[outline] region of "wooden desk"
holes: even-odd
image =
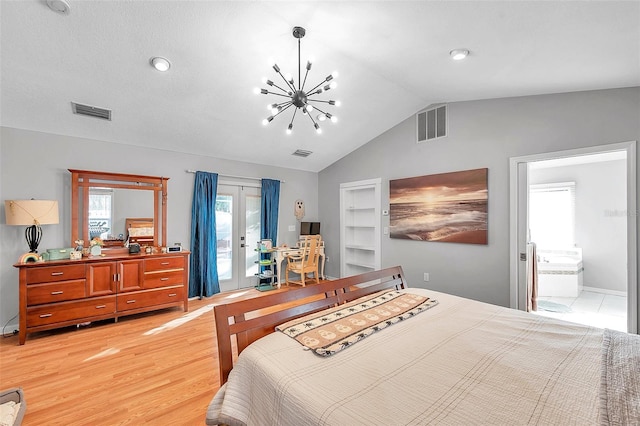
[[[273,256],[277,270],[277,288],[281,288],[282,278],[282,269],[281,264],[285,261],[287,256],[292,255],[299,255],[302,253],[302,249],[295,247],[288,247],[284,248],[278,247],[273,250]],[[319,252],[320,259],[319,260],[319,279],[325,279],[324,273],[325,259],[324,240],[317,249]]]

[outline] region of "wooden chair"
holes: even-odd
[[[287,284],[292,283],[299,284],[305,287],[305,279],[307,274],[313,272],[316,283],[319,283],[318,263],[319,263],[319,248],[321,239],[320,235],[303,236],[299,244],[300,244],[301,251],[300,254],[287,256],[287,264],[285,272],[285,281]],[[289,272],[293,272],[300,275],[300,281],[289,280]]]

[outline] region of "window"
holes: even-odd
[[[91,188],[89,195],[89,226],[90,238],[99,237],[105,239],[107,238],[112,227],[113,209],[113,190],[107,189],[99,189]]]
[[[537,246],[547,249],[553,249],[575,247],[575,182],[555,183],[530,185],[529,196],[529,218],[530,240],[535,242]]]

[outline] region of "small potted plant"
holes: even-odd
[[[90,242],[90,254],[93,256],[97,256],[101,255],[102,245],[103,247],[104,243],[102,239],[98,237],[94,237]]]

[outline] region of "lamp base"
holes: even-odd
[[[42,235],[42,228],[38,225],[33,225],[26,228],[25,233],[25,237],[27,241],[28,245],[30,249],[30,253],[37,253],[37,249],[40,243]]]

